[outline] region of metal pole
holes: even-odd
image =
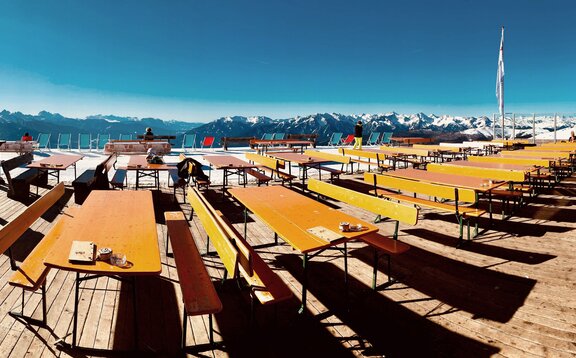
[[[535,125],[536,127],[535,120],[535,113],[533,113],[533,127],[532,131],[533,137],[533,144],[536,144],[536,136]]]
[[[493,114],[492,131],[493,140],[496,139],[495,125],[496,123],[496,114]]]
[[[554,117],[554,143],[558,142],[557,141],[557,115],[555,112]]]
[[[504,141],[505,137],[505,131],[504,127],[505,115],[506,114],[502,113],[501,118],[502,134],[502,138]]]
[[[516,116],[514,112],[512,119],[512,135],[511,139],[515,139],[515,116]]]

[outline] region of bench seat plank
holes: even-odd
[[[254,294],[262,305],[274,303],[288,299],[292,297],[293,293],[285,283],[270,267],[236,229],[232,224],[220,211],[215,211],[219,218],[226,225],[225,229],[232,233],[235,241],[240,250],[249,252],[252,266],[253,273],[244,275],[245,279],[253,289]]]
[[[167,228],[172,247],[184,303],[187,315],[193,315],[212,314],[222,311],[222,304],[196,245],[188,224],[182,212],[166,212],[165,215]]]
[[[117,169],[114,174],[113,178],[110,180],[110,184],[115,188],[119,188],[123,189],[126,185],[125,184],[127,176],[127,170],[125,169]]]
[[[74,216],[79,208],[69,208],[58,220],[43,238],[29,254],[9,280],[10,285],[22,288],[31,291],[35,291],[43,284],[51,268],[44,265],[43,260],[52,248],[55,241],[58,240],[66,223]]]
[[[378,233],[371,233],[373,234],[363,235],[360,239],[367,244],[390,255],[396,255],[404,253],[410,249],[410,245],[400,241],[396,240],[391,237],[384,236]]]
[[[267,184],[272,178],[261,172],[257,170],[253,169],[244,169],[245,172],[249,175],[250,175],[257,179],[258,185],[264,184]]]

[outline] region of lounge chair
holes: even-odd
[[[336,146],[340,144],[342,140],[342,136],[343,134],[339,132],[336,132],[332,134],[330,139],[329,140],[328,145],[332,146]]]
[[[196,134],[184,134],[182,147],[183,151],[186,151],[187,148],[195,149],[195,146]]]
[[[96,149],[99,150],[103,150],[105,145],[110,141],[110,134],[98,134],[96,144]]]
[[[39,150],[46,149],[50,149],[50,138],[51,134],[49,133],[39,133],[37,141],[37,145]]]
[[[212,136],[205,136],[202,141],[201,144],[201,149],[208,148],[212,148],[214,141],[215,138]]]
[[[64,149],[71,150],[71,133],[60,133],[58,138],[57,147],[60,150],[65,148],[63,147],[67,147]]]
[[[353,134],[349,134],[346,138],[342,139],[341,145],[351,145],[354,141],[354,136]]]
[[[377,145],[381,134],[380,132],[372,132],[369,137],[366,143],[366,145],[373,146],[373,145]]]
[[[91,134],[81,133],[80,132],[78,139],[78,149],[81,150],[92,150],[92,141]]]
[[[394,132],[384,132],[381,139],[380,144],[383,145],[389,145],[391,144],[391,140],[393,133]]]

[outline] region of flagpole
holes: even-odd
[[[501,117],[502,135],[502,139],[505,139],[505,130],[504,121],[505,117],[504,104],[504,26],[502,26],[501,31],[501,41],[499,50],[498,69],[497,74],[496,93],[497,99],[498,97],[499,110]]]

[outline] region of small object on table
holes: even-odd
[[[102,261],[108,261],[110,258],[112,254],[112,249],[104,247],[98,250],[98,259]]]
[[[94,261],[95,257],[95,251],[96,247],[93,242],[87,241],[76,241],[76,240],[72,242],[69,257],[69,261],[73,262],[86,263],[90,263]]]
[[[347,222],[340,222],[339,227],[340,231],[346,232],[349,231],[350,227],[350,224]]]

